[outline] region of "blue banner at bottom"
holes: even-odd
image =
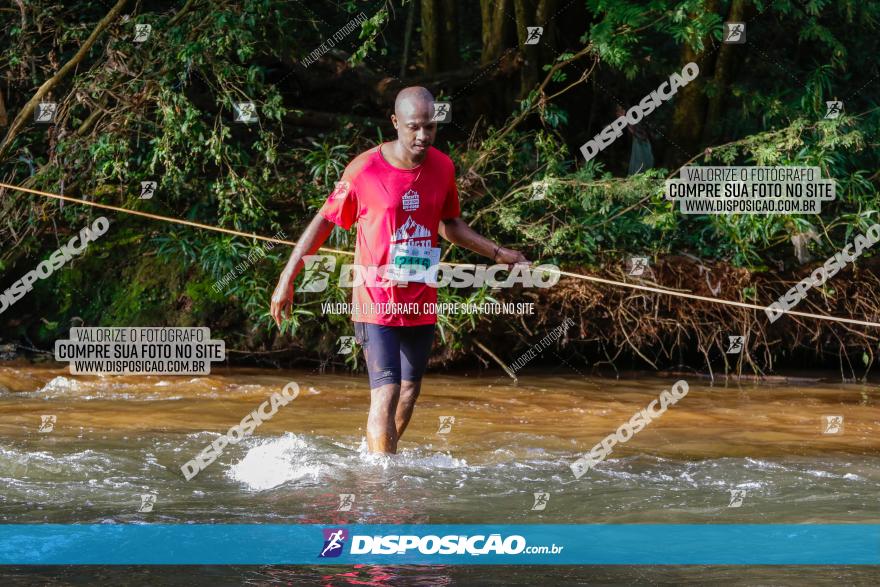
[[[0,564],[30,565],[165,564],[235,565],[408,564],[499,565],[880,565],[880,525],[771,524],[737,525],[615,524],[585,525],[264,525],[24,525],[0,525]]]

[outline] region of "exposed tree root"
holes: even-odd
[[[838,365],[843,379],[862,379],[874,363],[880,330],[785,315],[772,324],[764,312],[619,288],[563,277],[555,287],[540,291],[534,316],[526,319],[534,335],[523,337],[517,320],[504,320],[504,332],[499,327],[500,320],[483,322],[495,337],[504,337],[509,359],[570,317],[576,324],[558,341],[556,350],[563,356],[584,356],[595,366],[612,364],[670,370],[685,366],[707,371],[711,377],[734,374],[742,378],[763,377],[778,367],[816,368]],[[707,263],[688,256],[672,256],[660,259],[640,278],[626,276],[620,268],[608,269],[598,275],[621,281],[637,279],[664,288],[686,291],[705,296],[769,305],[810,272],[811,266],[804,266],[786,278],[766,273],[755,273],[720,263]],[[880,259],[859,260],[859,268],[843,270],[822,288],[811,290],[796,309],[810,312],[877,321],[880,316]],[[744,345],[740,353],[728,353],[729,336],[745,336]],[[501,296],[507,300],[522,300],[527,290],[513,290]],[[444,353],[445,360],[463,358],[461,352]],[[589,269],[566,268],[574,272],[595,273]],[[520,338],[514,345],[511,337]]]

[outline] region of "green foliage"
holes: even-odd
[[[641,65],[649,54],[649,45],[645,44],[643,31],[650,30],[674,40],[676,44],[687,43],[697,51],[704,49],[703,39],[712,32],[720,39],[721,18],[716,14],[706,10],[704,0],[673,1],[669,0],[650,0],[646,2],[634,2],[627,0],[587,0],[587,8],[597,19],[581,40],[593,43],[595,51],[604,62],[624,73],[627,79],[633,79],[641,70]]]
[[[721,215],[685,216],[663,197],[667,169],[654,169],[624,179],[611,176],[595,159],[577,169],[560,138],[544,130],[527,133],[509,133],[504,140],[488,139],[482,147],[494,155],[483,175],[491,189],[487,195],[463,194],[481,214],[475,226],[478,231],[502,243],[518,243],[530,259],[561,264],[600,264],[607,259],[618,259],[621,253],[677,254],[687,251],[705,258],[724,260],[734,265],[758,269],[769,265],[768,255],[777,258],[791,257],[790,237],[811,228],[808,217],[787,215]],[[877,130],[878,118],[874,115],[858,120],[845,116],[835,120],[811,121],[797,117],[786,127],[753,135],[714,150],[703,160],[703,164],[816,166],[823,170],[823,176],[836,178],[836,201],[825,203],[822,218],[825,223],[823,252],[837,250],[849,239],[856,227],[864,231],[876,217],[880,202],[876,187],[860,167],[873,159],[876,153],[867,150],[866,134]],[[459,166],[470,165],[467,155]],[[534,196],[543,191],[543,199]],[[838,225],[844,230],[831,231]]]
[[[301,149],[304,154],[304,162],[308,165],[313,181],[317,182],[326,187],[331,186],[341,176],[349,157],[351,146],[346,144],[331,145],[327,143],[322,144],[311,140],[312,149]]]
[[[584,162],[575,149],[585,117],[549,97],[577,79],[581,71],[569,66],[556,71],[542,94],[533,88],[511,113],[512,127],[491,128],[472,142],[454,144],[448,149],[460,172],[475,168],[460,184],[464,218],[488,238],[524,251],[532,261],[578,267],[617,263],[622,253],[689,253],[750,268],[767,268],[780,258],[792,263],[791,237],[815,229],[822,241],[810,247],[816,255],[830,254],[878,219],[878,114],[876,94],[879,5],[873,2],[757,0],[748,38],[769,39],[740,54],[728,87],[704,77],[706,96],[724,96],[717,146],[693,164],[816,166],[836,182],[836,200],[824,204],[821,216],[684,216],[663,196],[665,179],[678,170],[657,168],[629,177],[615,177],[608,156]],[[348,41],[350,64],[386,70],[387,33],[414,0],[367,9],[365,2],[343,1],[344,15],[318,5],[262,0],[199,6],[170,27],[170,12],[141,12],[107,30],[101,43],[53,95],[61,105],[57,136],[32,125],[16,139],[6,177],[54,192],[71,188],[100,202],[266,235],[283,228],[296,237],[314,215],[353,156],[384,138],[379,128],[348,123],[326,133],[288,134],[284,125],[310,101],[290,97],[300,72],[287,69],[362,10],[368,17]],[[180,226],[151,223],[108,213],[114,222],[109,233],[33,293],[35,306],[59,308],[43,317],[38,336],[50,337],[76,315],[90,324],[213,324],[230,347],[270,345],[278,331],[268,313],[269,299],[290,248],[265,249],[264,243]],[[684,42],[696,53],[716,51],[728,2],[712,13],[706,0],[586,0],[590,26],[581,39],[599,59],[595,87],[613,94],[622,86],[637,96],[680,68]],[[63,62],[74,54],[108,7],[94,2],[52,3],[28,2],[26,29],[16,16],[1,26],[0,65],[14,83],[30,92],[44,82],[53,60]],[[295,310],[281,330],[320,354],[332,355],[337,335],[350,332],[349,317],[322,314],[320,302],[349,301],[352,291],[334,286],[322,294],[297,292]],[[39,256],[55,245],[36,236],[52,219],[62,231],[79,230],[92,215],[78,206],[50,207],[23,197],[2,210],[29,228],[13,253],[4,250],[0,270],[18,269],[11,255]],[[476,315],[452,315],[439,317],[440,334],[452,348],[464,348],[470,332],[498,318]],[[441,289],[440,301],[481,303],[509,293]],[[233,104],[246,101],[256,103],[260,122],[249,125],[233,122]],[[464,61],[477,61],[478,27],[461,29]],[[130,41],[135,21],[153,23],[151,42],[137,46]],[[335,228],[327,245],[352,250],[354,232]],[[824,121],[825,101],[845,99],[844,115]],[[136,199],[141,180],[159,181],[153,200]],[[486,262],[470,252],[452,246],[447,261]],[[657,128],[667,127],[674,102],[650,115]],[[580,48],[567,46],[554,62],[570,59]],[[448,96],[467,98],[467,91],[442,87]],[[757,294],[747,287],[741,297],[752,300]]]
[[[367,59],[370,52],[376,49],[377,40],[389,18],[388,7],[383,7],[372,16],[367,18],[361,25],[359,37],[362,41],[362,45],[355,50],[349,60],[352,65],[356,65]],[[385,55],[387,51],[384,47],[380,49],[380,54]]]

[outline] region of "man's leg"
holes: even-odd
[[[400,341],[395,328],[355,322],[355,335],[358,342],[363,348],[364,357],[370,381],[371,395],[370,409],[367,424],[367,439],[369,451],[373,453],[396,453],[398,437],[395,426],[395,418],[400,392]]]
[[[373,453],[396,453],[399,435],[395,426],[395,415],[398,409],[401,386],[394,384],[387,384],[371,390],[371,402],[367,426],[367,438],[369,451]]]
[[[420,392],[422,377],[425,371],[433,341],[435,327],[434,324],[410,327],[403,327],[400,345],[401,378],[402,378],[400,393],[395,416],[396,433],[399,441],[411,418],[415,404]]]
[[[401,384],[400,393],[395,416],[395,424],[397,439],[399,440],[406,428],[411,418],[415,404],[420,392],[421,380],[415,381],[403,380]]]

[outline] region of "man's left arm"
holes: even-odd
[[[505,264],[530,263],[523,254],[515,250],[503,247],[476,232],[460,217],[440,221],[438,233],[445,239],[457,245],[461,246],[486,257],[492,258],[495,263]]]

